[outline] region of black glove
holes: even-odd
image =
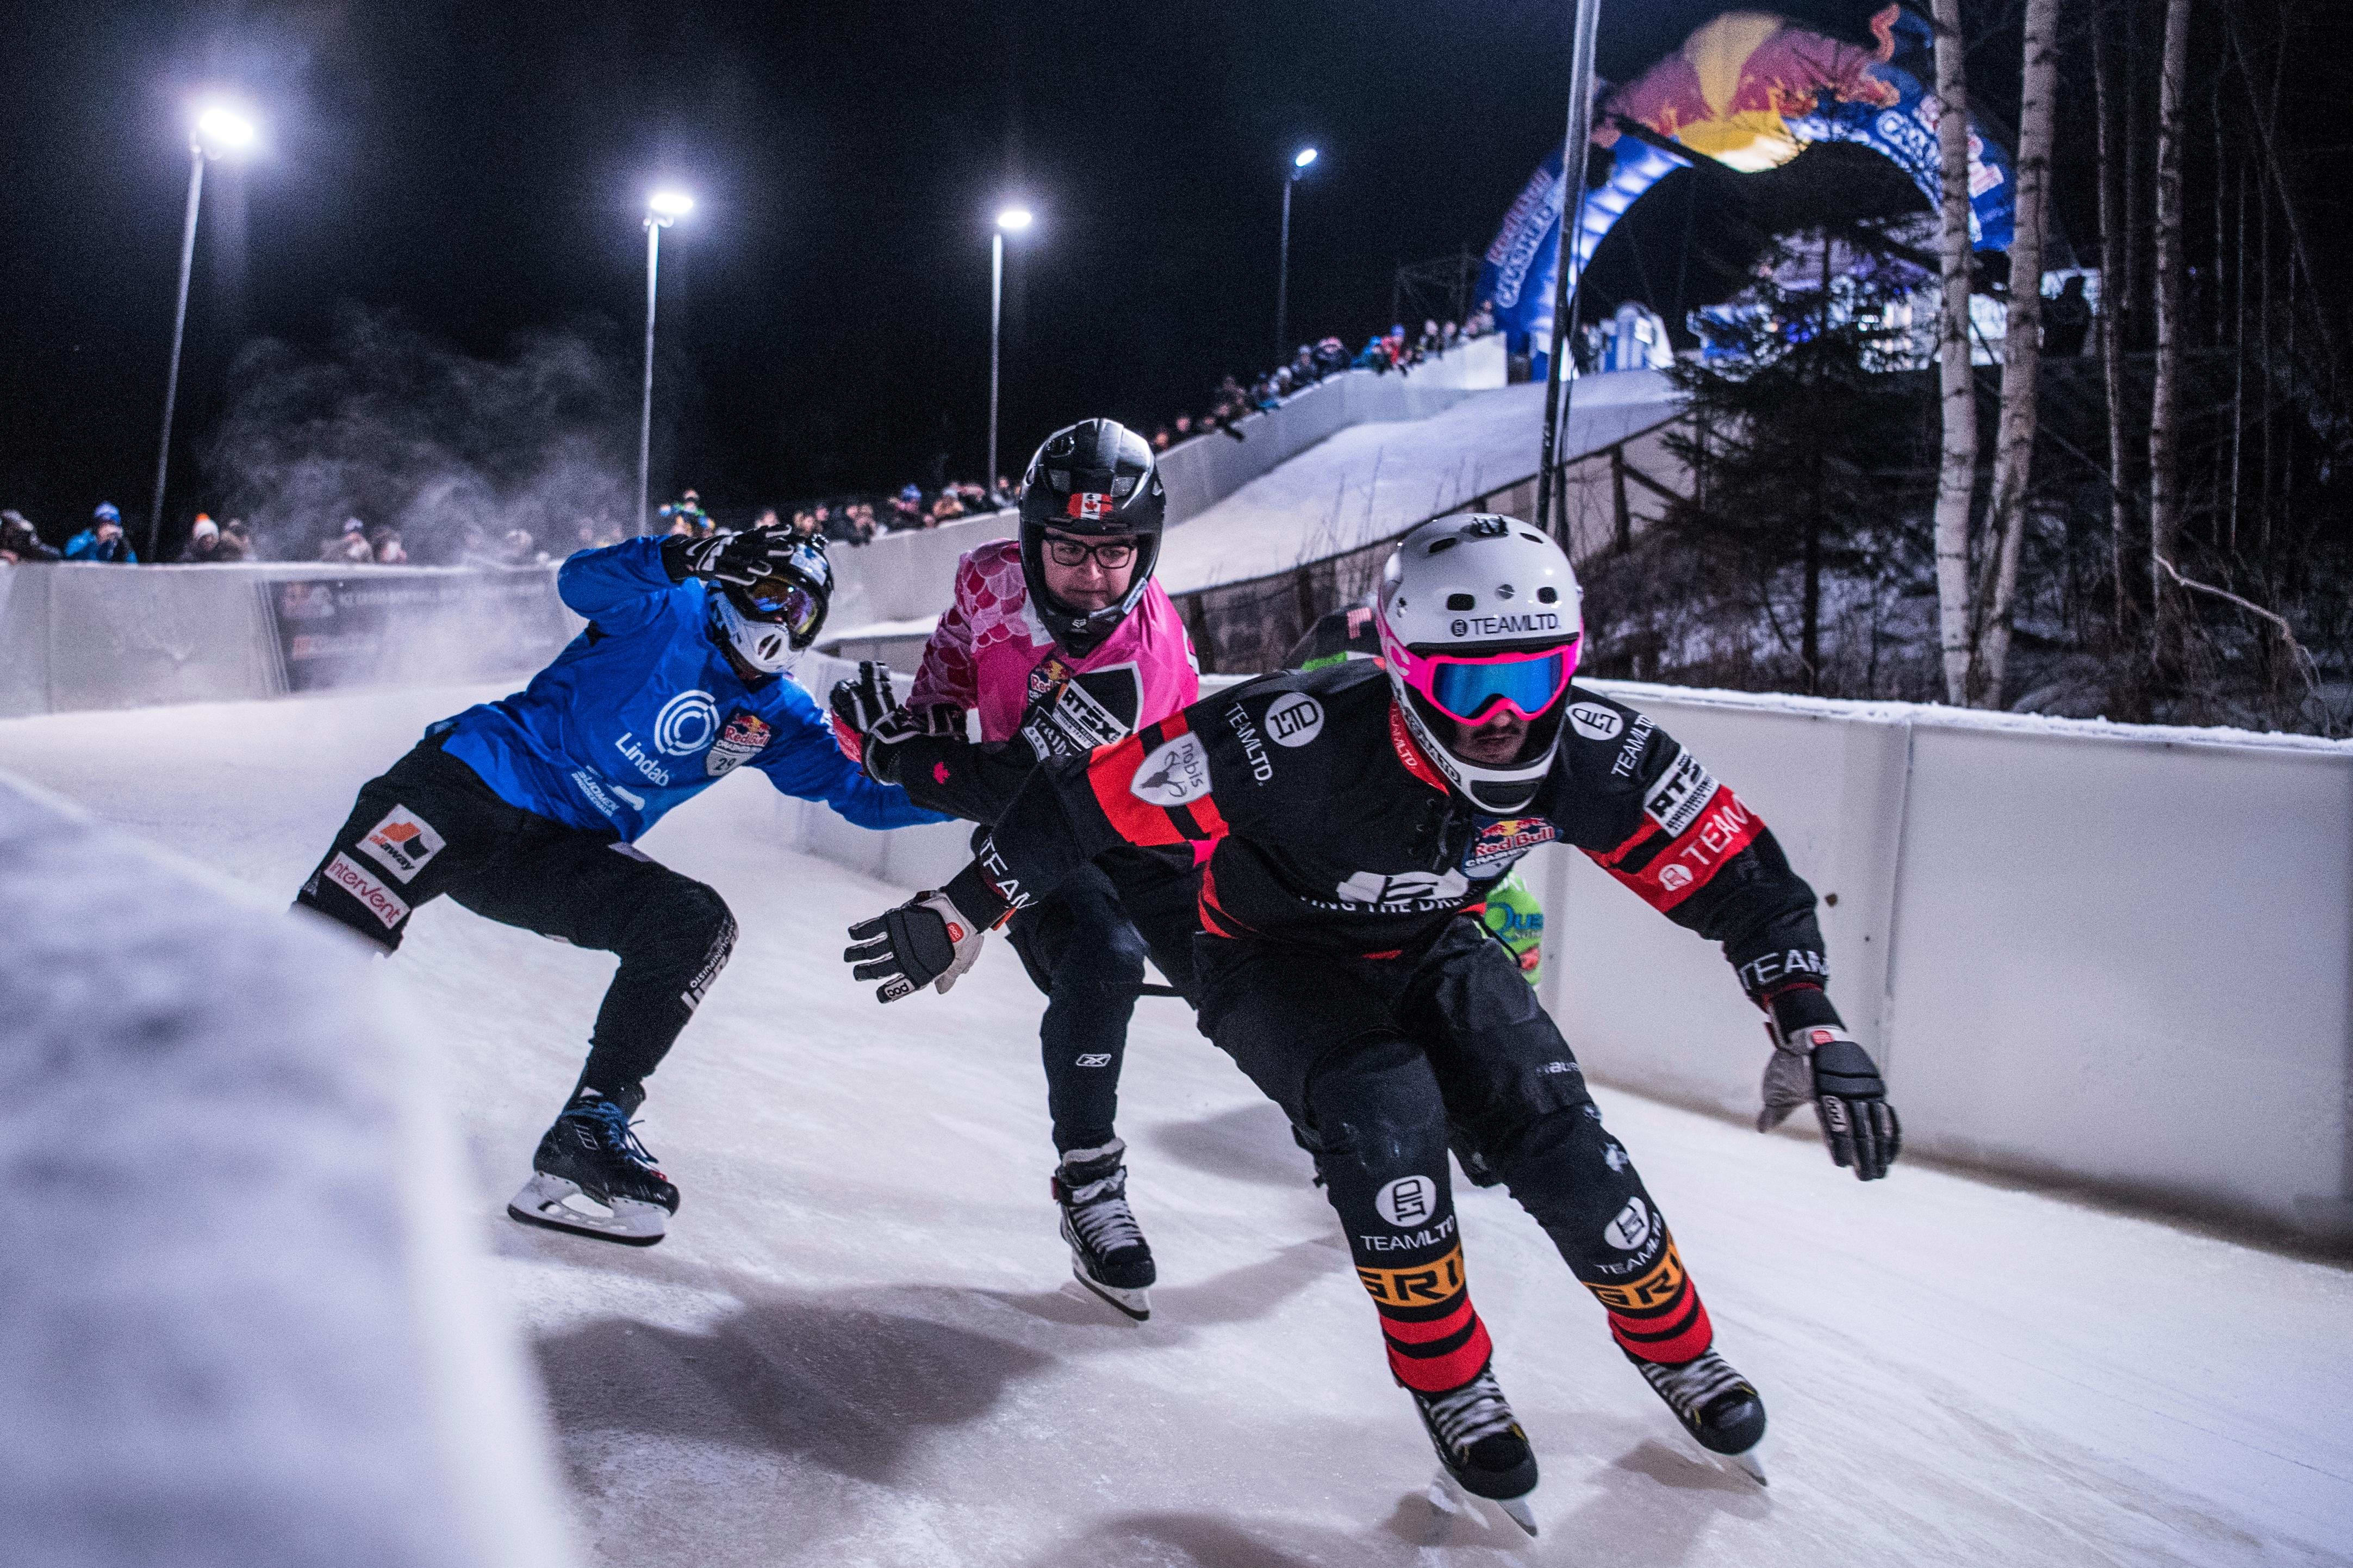
[[[831,723],[839,747],[849,760],[865,767],[871,775],[884,783],[866,756],[869,734],[893,714],[903,711],[892,689],[888,663],[870,660],[860,663],[857,676],[838,681],[829,691]]]
[[[923,891],[904,904],[848,929],[854,943],[842,955],[858,981],[881,980],[875,994],[883,1004],[894,1001],[930,983],[944,994],[978,958],[986,928],[960,910],[945,891]]]
[[[1767,1026],[1776,1048],[1765,1072],[1758,1131],[1770,1131],[1810,1100],[1816,1107],[1826,1145],[1835,1164],[1852,1169],[1860,1181],[1883,1178],[1902,1149],[1900,1120],[1885,1098],[1885,1086],[1870,1055],[1840,1025],[1810,1024],[1786,1028],[1777,1020]]]
[[[673,581],[681,583],[691,576],[746,586],[780,572],[784,563],[805,541],[786,528],[757,528],[739,532],[717,533],[708,537],[670,536],[663,541],[661,550],[664,565]]]

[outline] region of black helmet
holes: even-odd
[[[1088,419],[1054,433],[1037,449],[1025,476],[1019,503],[1021,557],[1029,600],[1054,640],[1073,656],[1084,657],[1107,638],[1138,603],[1155,571],[1166,515],[1166,495],[1151,447],[1140,435],[1110,419]],[[1072,535],[1135,536],[1138,550],[1127,593],[1118,601],[1089,614],[1061,605],[1046,590],[1042,557],[1044,532],[1048,526]]]

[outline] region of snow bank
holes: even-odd
[[[559,1565],[571,1560],[541,1413],[462,1206],[459,1152],[436,1073],[356,943],[269,899],[89,823],[27,788],[0,776],[0,927],[9,933],[9,963],[0,973],[1,1178],[12,1198],[1,1212],[0,1503],[10,1562],[263,1568],[291,1563]]]

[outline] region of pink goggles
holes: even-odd
[[[1568,689],[1582,637],[1546,650],[1513,651],[1475,658],[1440,654],[1419,655],[1393,646],[1388,650],[1406,683],[1440,712],[1462,723],[1476,723],[1490,718],[1500,705],[1531,722],[1548,711]]]

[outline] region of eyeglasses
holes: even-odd
[[[1056,564],[1068,568],[1081,567],[1092,557],[1105,571],[1115,571],[1127,567],[1135,559],[1137,545],[1134,539],[1116,539],[1091,544],[1080,540],[1049,536],[1044,542],[1045,552]]]

